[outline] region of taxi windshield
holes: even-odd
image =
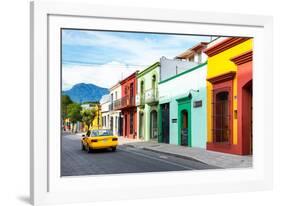
[[[112,134],[113,134],[111,130],[93,130],[92,132],[91,130],[91,135],[89,135],[93,137],[104,136],[112,136]]]

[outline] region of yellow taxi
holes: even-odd
[[[113,134],[112,130],[106,129],[101,129],[97,130],[92,130],[88,131],[86,135],[82,135],[81,143],[82,149],[82,150],[86,150],[89,154],[92,150],[98,149],[112,148],[112,151],[116,151],[116,150],[118,143],[118,137],[113,135]]]

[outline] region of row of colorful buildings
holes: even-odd
[[[180,54],[173,59],[162,58],[144,70],[135,72],[111,87],[109,95],[103,96],[100,102],[101,107],[102,127],[112,129],[115,135],[137,139],[150,140],[154,139],[160,142],[191,147],[197,147],[222,152],[243,155],[252,155],[252,57],[253,39],[236,37],[221,37],[209,42],[202,42]]]

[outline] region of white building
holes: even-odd
[[[207,55],[202,51],[207,47],[208,43],[206,42],[202,42],[176,56],[174,59],[170,59],[163,57],[160,60],[160,68],[161,66],[160,73],[160,81],[166,80],[183,72],[193,68],[207,61]]]
[[[111,128],[110,125],[109,107],[110,105],[110,96],[108,93],[107,95],[103,95],[100,100],[101,109],[102,119],[102,128],[105,129],[109,129]]]
[[[122,122],[121,110],[119,110],[121,103],[120,98],[121,100],[121,86],[119,82],[113,86],[109,89],[110,91],[110,95],[109,93],[110,98],[109,115],[110,115],[111,129],[113,130],[113,134],[117,136],[122,136],[123,134],[122,129],[123,127]]]

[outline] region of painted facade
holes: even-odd
[[[109,113],[112,124],[112,125],[111,129],[113,130],[113,134],[117,136],[122,136],[123,134],[123,119],[121,113],[120,107],[121,105],[121,101],[117,101],[121,99],[121,85],[119,82],[113,86],[109,89],[110,91],[110,100]]]
[[[207,149],[222,152],[236,154],[251,154],[252,145],[251,140],[252,136],[251,129],[252,113],[251,115],[252,107],[252,54],[253,40],[250,38],[230,37],[232,38],[220,38],[209,44],[205,52],[208,56],[207,77],[207,132],[208,136],[207,143]]]
[[[205,148],[207,135],[206,132],[206,85],[205,81],[206,75],[206,62],[161,82],[160,82],[158,87],[159,91],[159,142],[161,142],[179,145],[185,145],[191,147],[196,147]]]
[[[121,104],[117,108],[121,110],[123,121],[123,136],[126,138],[133,138],[133,139],[137,138],[137,108],[135,102],[136,98],[137,86],[137,75],[138,71],[137,71],[132,74],[120,82],[121,88],[121,99],[115,101],[116,104]]]
[[[159,62],[157,62],[137,74],[137,83],[138,85],[136,98],[137,112],[137,118],[138,138],[148,141],[148,140],[157,139],[158,135],[158,122],[157,118],[158,114],[158,93],[159,71]]]
[[[100,100],[101,111],[102,121],[102,128],[105,129],[110,129],[111,127],[112,122],[109,120],[111,119],[109,113],[110,100],[110,96],[107,94],[108,95],[103,95]]]
[[[160,62],[160,80],[158,88],[159,88],[159,104],[158,108],[159,128],[158,132],[160,142],[182,145],[186,145],[190,147],[196,147],[205,148],[207,135],[206,127],[206,86],[205,79],[207,74],[206,65],[207,56],[202,51],[206,48],[208,43],[202,42],[187,50],[173,59],[168,61],[164,59]]]
[[[175,59],[169,59],[165,57],[161,57],[160,60],[160,66],[161,68],[159,72],[160,73],[160,77],[159,80],[162,81],[172,77],[189,69],[194,67],[198,65],[198,63],[194,62],[190,62],[187,60],[184,61],[179,58],[176,57]]]

